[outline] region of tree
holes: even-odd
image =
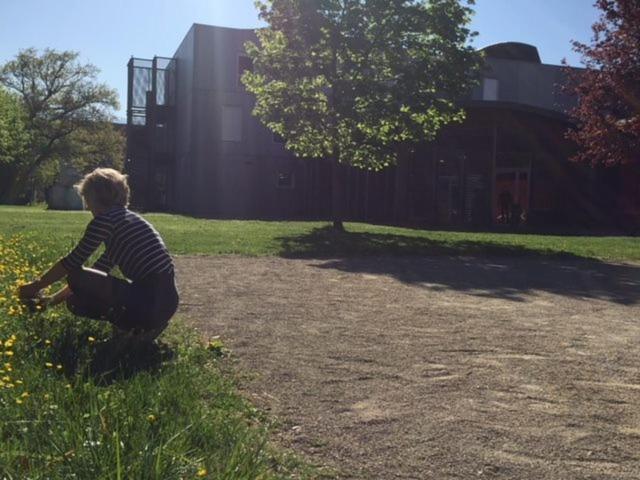
[[[592,27],[593,35],[591,46],[573,41],[573,50],[580,54],[586,69],[578,73],[570,73],[569,92],[577,95],[578,105],[570,112],[577,122],[576,127],[570,130],[567,136],[578,144],[580,150],[573,159],[591,164],[609,166],[628,163],[640,164],[640,3],[636,0],[597,0],[595,4],[602,12],[600,18]]]
[[[410,146],[416,142],[432,140],[441,127],[450,122],[463,120],[464,114],[456,101],[470,91],[476,80],[481,58],[468,43],[474,35],[466,26],[470,19],[472,0],[463,4],[456,0],[264,0],[255,3],[268,27],[257,31],[259,45],[249,42],[245,47],[253,62],[253,71],[244,72],[243,81],[248,91],[256,95],[254,114],[271,130],[284,138],[286,147],[299,157],[326,158],[332,161],[332,203],[334,228],[342,230],[344,187],[341,165],[350,165],[376,171],[396,163],[401,145]]]
[[[36,49],[27,49],[19,52],[15,58],[0,67],[0,85],[16,93],[24,110],[24,125],[29,138],[27,149],[16,158],[12,169],[3,169],[3,177],[8,178],[8,184],[0,194],[0,199],[13,204],[23,195],[28,185],[38,178],[38,171],[52,171],[51,162],[62,161],[76,161],[88,151],[93,152],[97,144],[101,147],[103,156],[122,150],[123,138],[113,132],[113,128],[109,123],[112,119],[111,110],[118,107],[116,91],[97,81],[97,68],[90,64],[83,65],[78,62],[79,53],[67,51],[63,52],[47,49],[40,55]]]
[[[0,87],[0,170],[3,174],[0,178],[0,191],[8,187],[10,179],[17,167],[18,159],[22,157],[27,150],[29,138],[25,125],[25,113],[19,100],[16,96],[9,93]]]
[[[25,113],[20,103],[19,99],[0,88],[0,165],[5,165],[11,163],[24,152],[27,147],[28,141],[28,136],[25,126]]]

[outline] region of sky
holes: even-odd
[[[239,28],[253,28],[262,26],[252,0],[0,0],[0,64],[12,59],[21,49],[32,47],[39,49],[73,50],[79,52],[81,61],[92,63],[100,69],[99,80],[116,89],[120,97],[120,108],[115,114],[121,122],[126,120],[126,63],[131,56],[151,58],[155,55],[171,57],[192,24],[197,23]],[[571,40],[587,42],[591,37],[591,26],[598,17],[598,12],[593,6],[594,0],[476,0],[475,13],[471,28],[479,33],[473,44],[479,48],[504,41],[517,41],[537,46],[543,63],[559,64],[565,57],[571,65],[579,65],[579,59],[571,49]]]

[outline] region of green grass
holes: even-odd
[[[305,466],[292,456],[269,447],[269,420],[237,394],[234,381],[228,372],[219,342],[208,347],[191,334],[178,333],[185,330],[178,320],[163,338],[165,347],[151,351],[123,353],[110,339],[106,324],[77,318],[60,308],[29,315],[14,296],[16,285],[32,279],[72,247],[81,235],[91,216],[85,212],[52,212],[40,208],[0,207],[0,435],[0,478],[14,479],[31,478],[160,479],[164,480],[200,478],[246,479],[313,478],[324,474]],[[144,215],[159,229],[172,253],[305,256],[473,254],[567,256],[604,260],[640,261],[640,250],[634,237],[575,237],[412,230],[347,222],[347,233],[335,234],[323,222],[276,222],[204,220],[175,215],[153,214]]]
[[[272,449],[268,443],[269,421],[238,394],[219,339],[209,344],[187,332],[178,319],[163,337],[161,346],[131,349],[112,340],[106,324],[74,317],[61,307],[31,314],[27,313],[15,296],[15,286],[33,278],[63,252],[64,242],[56,244],[57,229],[40,224],[32,210],[22,210],[21,235],[8,237],[5,229],[0,236],[0,479],[146,479],[173,480],[195,478],[222,479],[245,479],[313,478],[317,475],[289,454]],[[86,216],[69,214],[71,228],[62,234],[71,236]]]
[[[330,230],[325,222],[285,222],[210,220],[167,214],[149,214],[144,216],[153,223],[163,236],[171,252],[177,254],[225,254],[295,256],[406,255],[466,255],[470,254],[568,256],[610,261],[640,261],[640,247],[636,238],[617,236],[570,236],[530,234],[482,233],[406,229],[357,223],[345,223],[347,233],[337,235]],[[88,212],[63,212],[47,211],[40,208],[0,207],[0,231],[8,234],[25,233],[36,238],[46,238],[61,250],[70,249],[80,236],[90,218]]]

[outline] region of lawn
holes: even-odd
[[[355,223],[345,223],[347,234],[334,235],[324,222],[304,222],[209,220],[169,214],[147,214],[147,218],[158,228],[173,254],[226,254],[321,257],[363,255],[433,255],[437,254],[458,255],[530,255],[579,257],[608,261],[640,261],[640,247],[635,237],[572,236],[419,230]],[[70,249],[80,236],[91,215],[86,212],[56,212],[34,207],[0,207],[0,232],[9,235],[20,233],[37,240],[46,238],[48,243],[61,251]]]
[[[30,314],[15,296],[16,287],[36,277],[56,258],[65,253],[67,245],[81,232],[87,216],[82,214],[46,214],[33,209],[3,209],[1,214],[0,244],[0,479],[148,479],[171,480],[194,478],[257,479],[308,478],[307,468],[287,453],[270,448],[268,441],[270,425],[267,419],[237,393],[234,378],[228,367],[228,352],[218,339],[205,340],[186,332],[178,318],[159,345],[132,352],[111,339],[108,325],[75,317],[61,307]]]
[[[269,446],[269,420],[237,394],[233,376],[221,370],[226,363],[225,350],[218,340],[209,343],[183,331],[179,318],[164,336],[162,346],[151,351],[126,354],[110,341],[107,326],[74,317],[61,308],[29,314],[14,296],[16,286],[34,278],[76,243],[91,216],[85,212],[53,212],[34,207],[0,207],[0,408],[0,478],[108,478],[119,479],[152,478],[162,479],[211,478],[238,479],[308,477],[317,475],[292,456]],[[347,222],[347,234],[334,234],[323,222],[275,222],[207,220],[167,214],[150,214],[145,216],[159,229],[173,254],[237,254],[255,256],[312,256],[474,254],[564,256],[621,261],[640,261],[640,251],[633,237],[578,237],[413,230]]]

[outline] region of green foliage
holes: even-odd
[[[95,122],[70,134],[66,145],[67,151],[60,156],[69,159],[71,163],[79,172],[86,173],[98,167],[107,167],[114,168],[119,170],[123,168],[126,140],[123,134],[119,131],[110,122]]]
[[[363,168],[378,170],[396,162],[398,145],[432,140],[443,125],[464,119],[464,113],[456,102],[474,86],[481,59],[469,42],[474,35],[467,27],[472,11],[458,0],[312,0],[267,0],[255,2],[268,28],[257,31],[259,45],[250,42],[245,46],[254,63],[253,72],[244,72],[243,83],[257,98],[254,113],[270,129],[286,139],[286,147],[301,157],[326,157]]]
[[[52,181],[58,165],[49,165],[62,162],[74,163],[82,167],[97,165],[117,166],[122,164],[124,140],[109,123],[112,119],[111,111],[118,106],[116,91],[97,81],[98,70],[94,65],[78,63],[78,52],[63,52],[47,49],[40,53],[34,49],[27,49],[19,52],[15,58],[0,67],[0,85],[17,95],[23,111],[24,128],[28,136],[26,148],[18,155],[14,155],[11,169],[1,165],[3,176],[9,185],[0,185],[0,199],[10,202],[18,201],[27,188],[44,187]]]
[[[4,89],[0,87],[0,167],[12,166],[26,151],[29,140],[29,136],[25,127],[26,115],[19,100],[16,96],[11,94]]]
[[[19,98],[15,95],[10,93],[0,86],[0,192],[7,190],[19,169],[21,160],[28,150],[30,136],[26,126],[26,113],[23,108]]]

